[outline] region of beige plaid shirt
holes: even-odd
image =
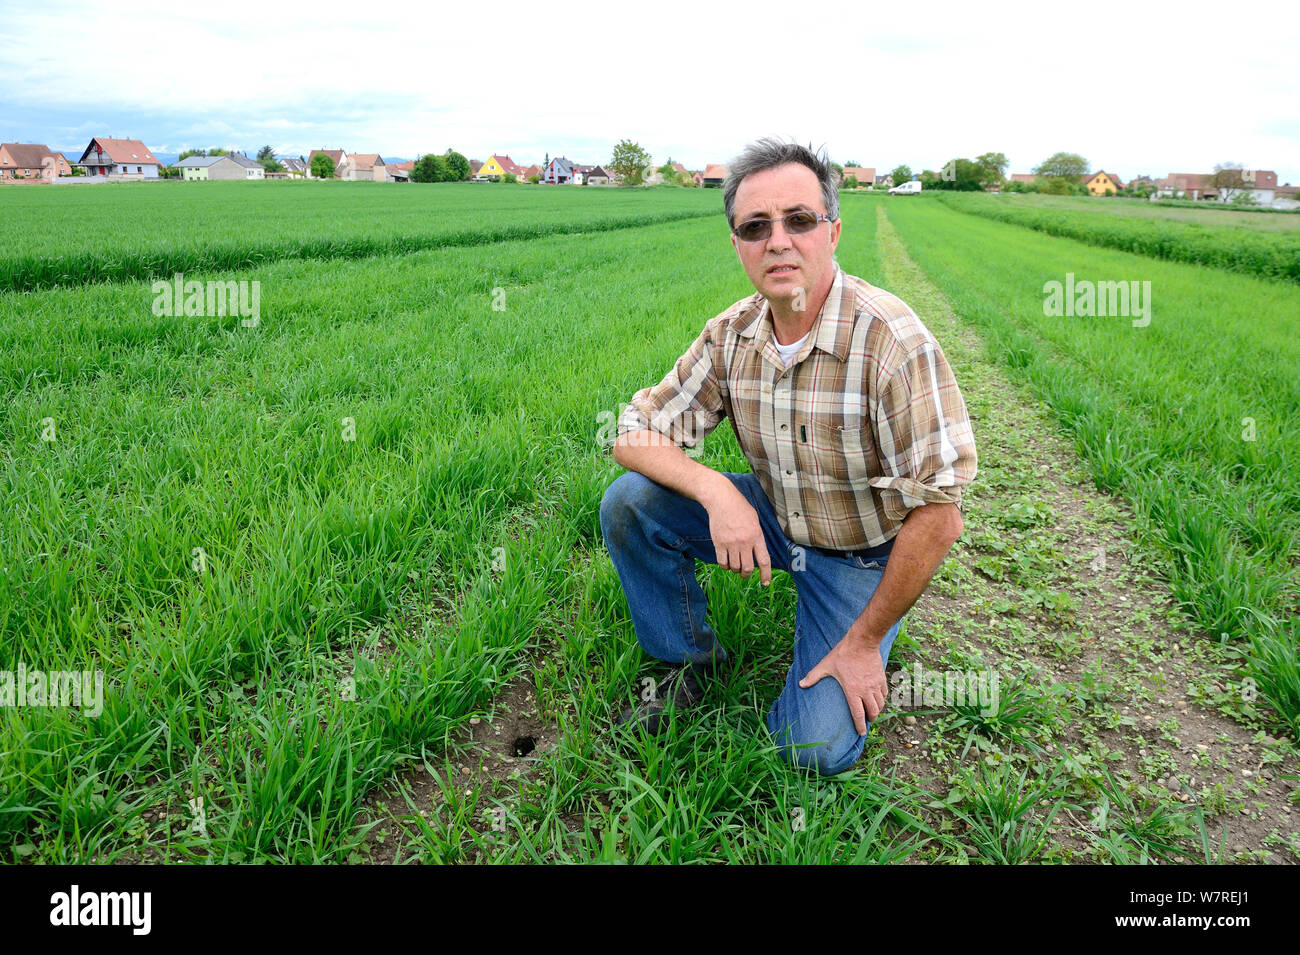
[[[777,354],[768,302],[757,293],[732,305],[707,323],[702,333],[658,385],[638,391],[618,420],[619,433],[653,429],[682,447],[693,448],[725,418],[729,418],[741,448],[771,502],[788,537],[795,543],[838,550],[855,550],[880,545],[895,537],[909,509],[929,503],[961,503],[962,488],[977,475],[977,457],[971,424],[953,373],[934,337],[904,301],[836,267],[836,277],[819,316],[798,354],[787,369]]]

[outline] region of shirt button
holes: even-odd
[[[794,512],[791,517],[797,518],[801,517],[799,512],[798,512]]]
[[[786,473],[787,476],[791,476],[793,475],[793,471],[787,469],[785,473]]]
[[[784,431],[788,430],[788,428],[786,424],[781,424],[780,429],[780,430]]]

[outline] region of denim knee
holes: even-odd
[[[607,545],[613,534],[619,544],[626,540],[629,525],[638,523],[638,513],[644,508],[647,496],[656,489],[656,485],[642,474],[630,470],[611,483],[603,495],[600,506],[600,523]]]
[[[860,758],[863,747],[861,738],[855,738],[854,744],[847,746],[821,742],[814,745],[804,745],[797,743],[789,743],[779,746],[780,755],[790,764],[815,769],[821,776],[826,777],[837,775],[853,767]]]

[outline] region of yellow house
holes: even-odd
[[[524,170],[519,166],[507,155],[491,155],[475,174],[476,177],[502,177],[508,174],[512,174],[522,179]]]
[[[1091,175],[1082,177],[1083,181],[1091,195],[1101,195],[1109,193],[1118,193],[1124,186],[1117,176],[1113,176],[1103,171],[1099,171]]]

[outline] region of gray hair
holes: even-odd
[[[824,151],[819,156],[812,148],[784,142],[774,137],[764,137],[748,145],[729,167],[723,188],[725,214],[729,225],[734,229],[735,197],[741,182],[751,174],[791,163],[802,165],[814,172],[819,182],[827,215],[833,220],[839,219],[838,187],[834,172]]]

